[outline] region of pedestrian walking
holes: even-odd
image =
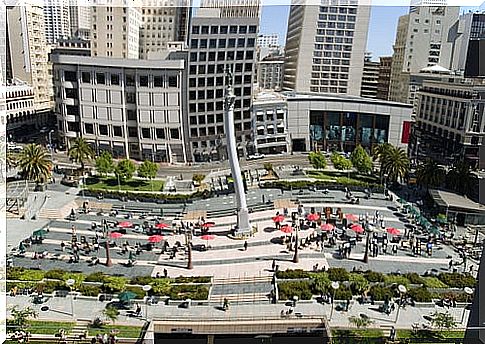
[[[164,277],[167,278],[168,278],[168,272],[166,268],[164,268],[163,273],[164,273]]]
[[[223,310],[225,311],[227,310],[229,306],[229,302],[227,298],[224,298],[223,301]]]
[[[247,241],[245,241],[244,244],[244,251],[247,251],[248,245]]]
[[[272,271],[275,271],[276,263],[275,259],[273,259],[272,264]]]

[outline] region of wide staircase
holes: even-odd
[[[222,304],[225,298],[229,301],[230,304],[249,303],[266,303],[270,301],[269,296],[272,289],[272,280],[271,276],[256,276],[254,277],[240,277],[218,278],[214,278],[211,290],[211,294],[209,298],[209,302]]]
[[[70,338],[75,339],[79,339],[83,334],[84,336],[85,331],[88,331],[91,321],[87,319],[78,319],[77,318],[76,323],[70,332],[69,337]]]
[[[44,207],[38,212],[38,218],[49,219],[61,219],[67,217],[70,213],[72,209],[77,209],[78,205],[75,200],[72,200],[72,201],[68,203],[59,209],[50,208]]]

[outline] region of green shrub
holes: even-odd
[[[423,277],[423,283],[425,287],[430,288],[447,288],[448,286],[436,277],[429,276],[427,277]]]
[[[275,276],[279,279],[293,279],[308,278],[310,277],[310,273],[301,269],[296,269],[294,270],[288,269],[285,271],[277,271]]]
[[[415,273],[408,273],[404,276],[409,280],[411,284],[423,284],[424,282],[424,280],[419,274]]]
[[[349,280],[350,284],[350,288],[352,292],[353,295],[359,295],[369,288],[369,283],[367,279],[361,274],[351,273],[350,276]]]
[[[173,280],[174,283],[210,283],[211,281],[211,277],[205,276],[191,276],[187,277],[181,276],[179,276],[174,279]]]
[[[340,284],[339,288],[335,291],[335,295],[334,299],[337,300],[343,300],[352,299],[352,293],[349,287],[345,285],[341,284]]]
[[[101,272],[96,272],[92,273],[87,276],[86,275],[85,281],[90,282],[97,282],[104,283],[106,280],[108,276],[107,276]]]
[[[153,282],[154,278],[150,276],[135,276],[137,277],[133,277],[130,281],[130,284],[139,285],[147,285]]]
[[[69,287],[62,281],[44,281],[46,282],[37,283],[36,287],[37,291],[41,291],[44,293],[48,293],[48,294],[52,293],[57,290],[69,290]]]
[[[31,289],[36,287],[37,283],[35,282],[7,282],[6,285],[7,291],[9,291],[16,286],[19,289],[28,288],[26,289]]]
[[[330,290],[331,286],[331,281],[328,277],[328,274],[325,272],[322,272],[318,273],[312,274],[311,287],[312,293],[316,295],[322,295],[326,293]]]
[[[21,272],[19,277],[18,278],[19,280],[26,281],[39,281],[43,279],[44,277],[44,271],[40,270],[25,270]]]
[[[348,281],[350,277],[350,276],[349,272],[344,268],[329,268],[328,271],[328,276],[331,281],[340,281],[338,282]]]
[[[349,170],[353,168],[352,162],[348,159],[341,155],[336,152],[333,152],[331,156],[331,161],[334,166],[337,170]]]
[[[407,286],[411,283],[410,282],[405,276],[395,275],[385,275],[384,278],[384,283],[387,285],[403,285]]]
[[[65,273],[67,273],[63,270],[59,269],[52,269],[54,270],[50,270],[45,273],[44,277],[50,279],[64,280]]]
[[[281,300],[288,300],[293,298],[293,296],[297,296],[301,300],[310,300],[313,295],[310,288],[310,281],[288,281],[286,282],[278,282],[279,298]]]
[[[168,279],[162,278],[164,279],[154,279],[152,283],[150,285],[152,286],[152,290],[151,290],[154,295],[162,296],[166,296],[169,294],[170,290],[171,287],[170,282]]]
[[[82,284],[78,289],[78,290],[82,295],[87,296],[98,296],[100,293],[101,295],[101,287],[99,286]]]
[[[127,279],[123,277],[107,276],[109,277],[106,277],[104,282],[101,288],[105,293],[116,293],[121,292],[125,290],[126,286]]]
[[[7,280],[19,280],[20,278],[20,277],[25,269],[22,267],[10,267],[8,268],[7,269],[7,276],[6,274]]]
[[[461,289],[465,287],[469,287],[471,288],[475,287],[476,281],[474,277],[469,274],[451,273],[441,273],[437,276],[441,281],[449,286],[449,287],[454,288],[459,288]]]
[[[369,271],[368,271],[364,273],[364,277],[370,282],[384,282],[385,278],[383,274],[379,272]]]
[[[420,287],[416,288],[413,288],[408,291],[407,295],[417,302],[430,302],[432,299],[432,295],[428,290],[426,287]]]
[[[193,300],[207,300],[208,296],[209,288],[203,285],[185,285],[181,284],[172,286],[168,295],[171,299],[176,300],[192,299]]]
[[[392,290],[388,287],[384,287],[379,285],[373,285],[370,289],[368,293],[369,296],[375,301],[383,301],[387,298],[388,299],[392,298],[393,294]]]

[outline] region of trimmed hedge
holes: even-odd
[[[175,283],[210,283],[211,281],[211,277],[205,276],[200,276],[188,277],[180,276],[173,279],[174,284]]]
[[[378,285],[373,285],[370,289],[368,293],[369,296],[375,301],[383,301],[387,299],[391,299],[392,298],[394,293],[393,292],[391,288]]]
[[[129,191],[105,190],[85,190],[86,196],[97,197],[101,195],[105,198],[118,199],[125,198],[129,200],[135,200],[143,202],[146,202],[162,200],[168,202],[168,203],[172,202],[176,203],[208,198],[212,196],[212,192],[208,190],[197,191],[197,192],[190,194],[177,194],[147,193],[130,193]]]
[[[417,302],[429,302],[433,299],[433,294],[425,287],[419,287],[417,288],[413,288],[408,291],[407,295]]]
[[[284,282],[278,282],[279,298],[281,300],[289,300],[293,298],[293,296],[297,296],[301,300],[309,300],[312,298],[313,294],[311,290],[309,281],[288,281]]]
[[[269,181],[261,184],[261,188],[273,188],[286,190],[295,189],[307,189],[311,187],[334,189],[338,188],[340,186],[353,186],[357,190],[363,190],[366,188],[371,188],[375,192],[382,192],[384,188],[380,185],[375,183],[371,183],[349,179],[345,177],[339,177],[334,180],[323,180],[311,181],[307,180],[289,181],[280,180],[278,181]]]
[[[424,280],[419,274],[415,273],[408,273],[404,275],[409,281],[412,284],[421,284],[425,283]]]
[[[475,287],[477,281],[474,277],[469,274],[465,273],[466,274],[454,273],[440,273],[437,278],[447,285],[452,288],[459,288],[461,289],[465,287],[469,287],[471,288]]]
[[[383,274],[379,272],[369,271],[368,271],[364,273],[364,277],[370,282],[384,282],[385,278]]]
[[[294,270],[288,269],[285,271],[277,271],[275,276],[279,279],[295,279],[308,278],[311,276],[310,273],[301,269],[296,269]]]
[[[338,282],[348,281],[350,277],[350,276],[349,272],[344,268],[329,268],[328,271],[328,276],[331,281],[340,281]]]

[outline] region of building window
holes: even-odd
[[[119,75],[117,74],[111,74],[111,85],[119,85],[120,83]]]
[[[171,87],[178,87],[178,80],[177,76],[169,76],[168,79],[168,86]]]
[[[77,106],[67,105],[66,107],[66,111],[67,115],[73,115],[78,116],[79,114],[79,107]]]
[[[195,116],[190,116],[190,124],[193,125],[197,125],[197,117]]]
[[[199,34],[200,30],[200,27],[198,26],[193,26],[192,29],[192,34]]]
[[[154,87],[162,87],[163,85],[163,77],[161,76],[154,76]]]
[[[157,139],[165,139],[165,130],[162,128],[156,128],[156,133]]]
[[[91,83],[91,76],[90,72],[82,72],[82,82],[85,83]]]
[[[178,128],[171,128],[170,131],[170,138],[173,139],[180,139],[180,136]]]
[[[126,86],[135,86],[135,79],[134,75],[132,75],[128,74],[127,76],[126,74]]]
[[[139,78],[139,82],[141,87],[148,87],[148,76],[146,75],[141,75]]]
[[[201,34],[208,34],[209,32],[209,27],[207,26],[202,26],[201,29]]]
[[[142,133],[142,138],[149,139],[151,138],[150,129],[148,128],[143,128],[141,129]]]
[[[127,110],[127,119],[130,120],[137,120],[137,118],[136,111],[134,110]]]
[[[228,32],[228,26],[221,26],[220,29],[220,34],[227,34]]]
[[[96,73],[96,83],[99,84],[105,84],[105,74],[103,73]]]
[[[71,88],[66,88],[65,90],[66,98],[73,99],[78,99],[78,94],[77,89]]]
[[[211,34],[218,34],[218,26],[211,26]]]
[[[138,134],[137,127],[128,127],[128,136],[134,138],[138,137]]]
[[[126,102],[129,104],[136,104],[136,94],[131,92],[127,93],[126,94]]]
[[[249,28],[248,32],[251,33],[256,33],[257,29],[258,28],[254,25],[250,25],[252,26],[249,26]]]
[[[113,126],[113,136],[120,137],[124,136],[122,134],[122,127],[120,126]]]
[[[107,136],[108,134],[108,126],[106,125],[99,125],[99,134],[103,136]]]
[[[77,80],[77,73],[74,71],[64,71],[64,77],[65,81],[74,82],[78,81]]]
[[[94,134],[94,127],[92,123],[85,123],[85,133],[88,134]]]

